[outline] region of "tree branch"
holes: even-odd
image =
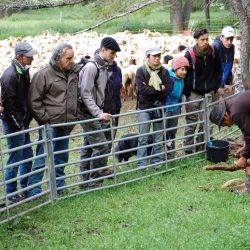
[[[145,3],[141,3],[137,5],[128,11],[124,13],[118,14],[114,16],[112,16],[106,19],[95,25],[81,31],[75,33],[75,34],[79,34],[96,28],[114,19],[115,19],[125,16],[129,14],[137,11],[149,5],[154,4],[159,2],[159,0],[151,0]]]

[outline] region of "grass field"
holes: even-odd
[[[49,30],[50,33],[54,34],[58,32],[61,33],[74,33],[94,25],[105,19],[107,16],[111,16],[124,11],[133,1],[131,0],[126,3],[107,1],[102,5],[95,5],[93,2],[86,5],[78,5],[67,7],[62,7],[46,9],[32,10],[28,10],[21,13],[17,13],[7,18],[1,20],[0,25],[0,39],[4,39],[10,37],[10,36],[19,37],[40,35],[44,30]],[[172,26],[169,21],[169,6],[160,3],[145,8],[139,11],[122,18],[116,19],[94,30],[100,33],[106,33],[110,34],[126,30],[130,30],[134,32],[139,32],[145,29],[149,29],[158,31],[171,33]],[[211,25],[210,30],[213,32],[218,33],[224,25],[230,25],[235,26],[237,19],[229,12],[215,7],[211,9]],[[193,29],[198,26],[205,26],[204,13],[201,11],[192,12],[190,23],[190,29]],[[110,10],[117,10],[117,12],[113,12]]]
[[[60,201],[54,205],[50,205],[46,207],[0,227],[0,249],[134,249],[188,249],[192,250],[211,249],[246,249],[250,249],[250,244],[248,238],[248,229],[249,221],[248,216],[249,210],[248,206],[250,199],[249,195],[233,193],[219,189],[224,182],[233,178],[244,176],[243,172],[232,173],[218,172],[206,172],[200,168],[208,162],[197,163],[198,158],[186,161],[186,167],[170,173],[113,189],[104,190]]]

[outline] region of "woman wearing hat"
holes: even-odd
[[[157,145],[153,145],[150,160],[153,167],[157,167],[159,164],[164,162],[164,147],[162,142],[163,140],[163,121],[160,119],[154,120],[156,119],[155,112],[149,111],[146,109],[151,109],[155,107],[161,105],[165,105],[165,101],[167,96],[172,92],[173,85],[168,72],[160,63],[161,57],[161,49],[158,47],[150,47],[146,52],[147,60],[144,61],[143,66],[137,69],[136,76],[136,83],[138,91],[137,102],[137,110],[142,111],[138,113],[139,131],[140,136],[138,139],[138,148],[137,153],[138,163],[138,167],[144,169],[147,165],[148,161],[147,156],[148,134],[150,130],[151,124],[153,127],[153,131],[160,131],[153,134],[153,143]]]
[[[173,60],[173,67],[169,72],[170,75],[174,83],[173,90],[170,95],[166,98],[166,105],[173,105],[178,104],[182,102],[182,97],[184,86],[184,79],[187,73],[188,68],[190,65],[188,61],[185,57],[180,57]],[[168,131],[166,131],[166,138],[168,141],[167,146],[169,151],[170,150],[174,150],[175,148],[175,139],[177,131],[178,119],[178,117],[174,117],[170,119],[168,119],[170,117],[179,115],[181,112],[181,105],[175,105],[177,106],[167,107],[166,112],[167,120],[166,118],[166,129],[173,128],[175,129]],[[175,152],[171,152],[169,153],[168,154],[168,159],[173,158],[174,158],[175,154]]]

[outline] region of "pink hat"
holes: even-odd
[[[173,69],[176,70],[182,67],[188,67],[190,66],[189,62],[186,57],[177,57],[179,58],[175,58],[173,61]]]

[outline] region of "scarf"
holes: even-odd
[[[155,66],[151,64],[148,63],[148,61],[145,61],[144,64],[145,67],[150,76],[149,82],[148,85],[153,87],[155,90],[160,91],[161,91],[162,80],[160,78],[158,74],[158,73],[160,70],[162,66],[161,63],[159,65]]]
[[[212,54],[212,47],[211,49],[210,45],[203,51],[201,51],[197,44],[194,46],[194,51],[195,55],[201,57]]]

